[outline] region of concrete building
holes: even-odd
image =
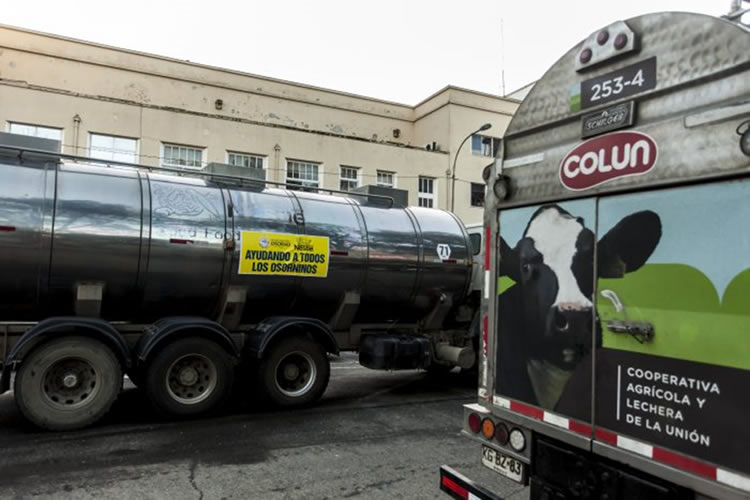
[[[520,101],[448,86],[414,106],[407,105],[87,42],[0,25],[0,121],[4,131],[42,136],[62,141],[64,153],[147,164],[200,168],[211,162],[226,163],[261,169],[267,180],[320,188],[347,190],[362,185],[394,186],[408,191],[408,204],[451,209],[451,169],[456,159],[455,211],[466,223],[480,221],[484,189],[481,170],[490,163],[509,121]],[[468,139],[454,158],[466,136],[488,122],[492,127]]]

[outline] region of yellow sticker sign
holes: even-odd
[[[329,237],[280,233],[249,231],[241,231],[241,256],[238,274],[281,275],[326,278],[328,273],[329,253]]]

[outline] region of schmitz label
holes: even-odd
[[[560,182],[568,189],[576,191],[588,189],[617,178],[644,174],[653,168],[657,161],[658,151],[656,143],[650,136],[639,132],[631,131],[615,132],[588,140],[573,148],[561,161],[559,169]]]

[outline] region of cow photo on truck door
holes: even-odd
[[[601,326],[595,319],[593,292],[596,250],[596,274],[600,277],[619,278],[638,269],[647,261],[659,242],[661,235],[661,223],[658,215],[651,211],[638,211],[627,215],[597,241],[595,234],[585,223],[595,221],[594,200],[582,200],[562,204],[520,208],[503,211],[500,216],[501,256],[499,290],[498,376],[497,387],[499,393],[517,400],[586,421],[590,421],[591,371],[592,345],[601,346]]]

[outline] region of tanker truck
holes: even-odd
[[[488,192],[484,216],[486,244],[477,401],[464,405],[463,432],[476,445],[476,460],[506,480],[529,485],[530,499],[750,499],[750,397],[750,66],[750,29],[740,21],[749,11],[735,1],[733,12],[723,18],[690,13],[651,13],[602,26],[563,54],[536,83],[509,123],[497,158],[487,178]],[[446,465],[441,470],[440,487],[454,498],[492,500],[498,495]]]
[[[59,153],[59,145],[48,140],[1,134],[0,139],[0,343],[0,392],[9,391],[12,382],[15,401],[22,415],[38,427],[55,430],[78,429],[96,422],[111,408],[127,375],[160,413],[175,417],[196,416],[215,410],[242,384],[282,408],[311,404],[323,394],[330,376],[329,355],[358,350],[360,363],[367,368],[445,370],[457,366],[470,370],[475,360],[478,294],[471,282],[473,260],[469,233],[452,213],[434,209],[394,206],[391,199],[368,195],[343,196],[290,190],[233,176],[89,160]]]

